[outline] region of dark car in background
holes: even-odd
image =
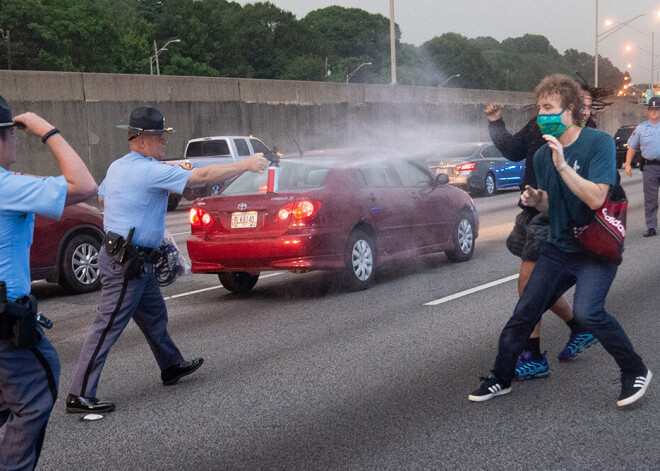
[[[616,160],[617,168],[622,168],[625,162],[628,149],[627,142],[629,138],[630,138],[636,127],[635,125],[627,125],[619,128],[615,133],[614,137],[616,148]],[[641,159],[641,151],[637,150],[631,163],[631,167],[637,167]]]
[[[283,158],[280,163],[279,192],[267,193],[267,175],[246,172],[227,185],[218,196],[196,200],[190,210],[191,234],[187,242],[193,273],[217,274],[223,286],[232,292],[245,293],[253,289],[262,271],[281,270],[302,273],[314,270],[341,271],[353,290],[368,289],[382,264],[394,260],[407,260],[427,253],[444,252],[449,260],[455,262],[467,261],[472,257],[478,232],[478,215],[471,198],[464,192],[447,184],[446,175],[434,176],[420,163],[377,150],[343,150],[320,151],[295,158]]]
[[[494,195],[498,189],[512,187],[519,187],[522,183],[525,167],[525,161],[515,162],[506,159],[491,142],[479,142],[449,145],[442,149],[426,155],[421,159],[434,175],[444,174],[448,175],[450,184],[457,186],[469,192],[490,196]]]
[[[103,237],[103,217],[97,209],[87,204],[81,203],[64,208],[60,221],[39,215],[35,216],[34,232],[30,255],[31,280],[45,279],[49,282],[58,283],[65,291],[73,293],[84,293],[96,290],[100,287],[100,279],[98,257]]]

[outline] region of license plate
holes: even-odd
[[[448,174],[449,170],[449,168],[437,168],[436,170],[437,174]]]
[[[257,226],[257,211],[251,211],[247,212],[236,212],[232,213],[231,220],[231,228],[253,228]]]

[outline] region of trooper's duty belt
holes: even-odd
[[[3,341],[11,340],[14,346],[20,348],[30,348],[36,346],[41,339],[41,335],[37,328],[37,323],[47,328],[52,327],[52,322],[38,312],[36,299],[32,296],[24,296],[14,301],[7,301],[6,284],[7,283],[0,281],[0,340]]]
[[[660,165],[660,160],[656,159],[643,159],[646,166],[647,165]]]
[[[144,264],[149,263],[154,264],[164,255],[159,251],[152,248],[139,246],[131,242],[135,228],[131,227],[128,235],[125,239],[120,235],[113,232],[108,232],[105,236],[103,242],[103,246],[108,255],[115,258],[118,263],[122,265],[122,275],[129,280],[141,277],[145,272]]]

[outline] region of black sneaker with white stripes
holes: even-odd
[[[644,395],[653,375],[650,370],[647,369],[645,375],[634,377],[624,377],[621,379],[622,385],[621,393],[617,402],[617,406],[622,407],[633,403],[639,399]]]
[[[511,383],[506,384],[499,380],[491,374],[487,377],[481,377],[482,385],[468,396],[469,401],[480,402],[486,401],[494,397],[506,394],[511,391]]]

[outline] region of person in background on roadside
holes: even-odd
[[[641,148],[642,157],[643,159],[640,168],[643,178],[643,186],[645,221],[647,229],[642,237],[649,237],[657,235],[658,191],[660,187],[660,97],[652,97],[648,103],[648,120],[637,126],[627,142],[628,147],[625,164],[625,172],[628,176],[632,176],[632,160],[637,150]]]
[[[0,96],[0,281],[4,282],[0,311],[0,427],[5,426],[4,435],[0,444],[0,470],[30,470],[36,466],[44,440],[46,427],[58,393],[60,365],[57,353],[36,321],[37,302],[30,294],[31,286],[29,256],[33,233],[35,213],[59,220],[65,207],[86,200],[96,194],[97,186],[92,176],[78,155],[60,134],[59,130],[34,113],[24,113],[13,118],[8,103]],[[38,177],[13,173],[9,170],[16,160],[16,128],[31,136],[38,136],[54,157],[62,173],[59,177]],[[16,317],[21,312],[20,325]],[[32,323],[26,320],[31,316]]]
[[[512,161],[525,161],[525,172],[522,184],[523,189],[528,185],[537,189],[537,183],[533,162],[534,153],[545,143],[535,117],[528,122],[520,131],[513,135],[507,131],[502,117],[500,104],[494,102],[487,105],[484,112],[488,121],[489,133],[494,144],[506,158]],[[542,214],[534,208],[525,206],[519,202],[520,212],[516,218],[515,225],[506,242],[507,246],[511,253],[522,258],[518,281],[518,292],[521,297],[539,255],[539,250],[547,239],[550,228],[550,222],[547,215]],[[558,356],[559,362],[566,362],[573,359],[585,349],[597,343],[597,339],[574,320],[572,307],[563,295],[549,309],[566,323],[570,330],[569,340]],[[541,321],[539,320],[520,356],[515,373],[515,380],[537,379],[549,376],[550,370],[545,353],[540,352]],[[580,125],[595,127],[595,122],[591,114],[592,96],[587,87],[581,88],[582,105],[580,111]]]
[[[534,90],[539,111],[537,121],[546,143],[534,154],[534,165],[539,189],[527,185],[521,197],[522,204],[549,216],[550,228],[548,240],[541,248],[539,257],[512,315],[500,335],[497,357],[490,375],[484,378],[480,387],[468,396],[469,401],[481,402],[510,392],[517,361],[526,344],[531,333],[545,311],[555,303],[570,287],[575,286],[573,314],[576,320],[594,334],[619,366],[622,384],[617,406],[623,407],[635,402],[644,395],[652,377],[641,357],[637,354],[622,327],[604,308],[606,297],[617,271],[617,264],[596,261],[583,252],[572,236],[569,221],[587,222],[593,217],[593,212],[604,204],[609,188],[616,183],[617,176],[614,139],[605,132],[579,126],[582,102],[579,85],[567,75],[555,74],[544,78]]]

